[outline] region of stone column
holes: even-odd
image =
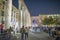
[[[20,29],[22,26],[22,1],[20,0],[18,0],[19,6],[19,21],[20,19],[19,23]]]
[[[11,25],[11,19],[12,7],[12,0],[7,0],[8,4],[7,5],[7,27],[8,29]]]

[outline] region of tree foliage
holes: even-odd
[[[55,24],[56,25],[60,25],[60,17],[58,17],[58,16],[53,18],[52,16],[48,16],[50,17],[46,17],[43,21],[43,24],[46,25]]]
[[[46,25],[53,24],[53,20],[52,16],[50,16],[48,17],[43,20],[43,24]]]

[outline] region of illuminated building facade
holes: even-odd
[[[0,23],[3,23],[4,24],[4,28],[6,28],[7,23],[6,25],[7,17],[7,0],[0,0]]]
[[[19,0],[19,7],[20,19],[20,26],[21,28],[24,24],[24,28],[25,27],[31,26],[31,21],[30,14],[24,2],[24,0]]]

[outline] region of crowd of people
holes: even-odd
[[[29,29],[26,27],[22,26],[22,28],[20,30],[21,36],[21,40],[26,40],[28,37],[28,33]],[[11,28],[11,25],[9,29],[3,29],[3,27],[4,27],[2,23],[0,25],[0,35],[4,33],[7,34],[11,34],[12,31],[14,31],[12,27]],[[9,38],[10,38],[10,37],[9,36]]]
[[[21,40],[26,40],[28,37],[29,28],[27,27],[21,26],[23,27],[19,29],[21,30],[19,30],[21,34]],[[12,31],[14,31],[12,27],[10,25],[10,28],[5,30],[2,28],[4,27],[2,23],[0,23],[0,35],[5,32],[6,34],[8,34],[6,33],[11,34]],[[48,28],[48,33],[51,38],[51,28]],[[56,40],[59,39],[60,40],[59,36],[58,38],[57,36]],[[54,38],[54,35],[53,34],[56,34],[54,33],[53,32],[52,35]]]

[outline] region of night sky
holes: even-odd
[[[15,8],[18,8],[18,0],[12,0],[13,5],[17,7]]]
[[[40,14],[60,14],[60,1],[58,0],[24,0],[27,7],[31,15],[32,16],[36,16]],[[17,0],[14,0],[13,4],[17,7],[19,6],[17,5],[17,3],[18,5]],[[15,2],[15,3],[14,4],[14,2]]]

